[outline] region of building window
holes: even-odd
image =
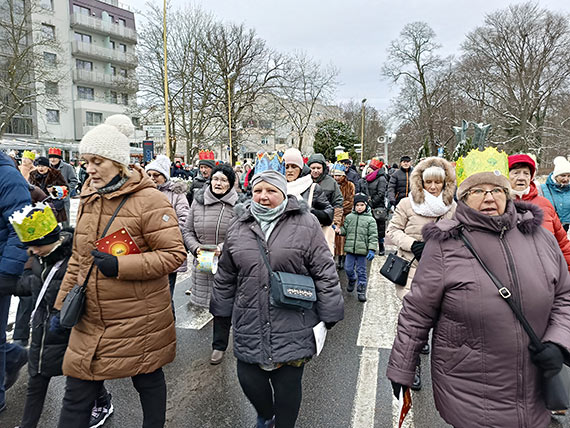
[[[79,70],[93,71],[93,64],[92,62],[78,59],[76,59],[76,68]]]
[[[269,139],[267,137],[263,137],[261,140],[261,144],[264,145],[268,145],[269,143]]]
[[[272,121],[268,120],[260,120],[259,123],[259,127],[262,129],[271,129],[273,128],[273,124]]]
[[[122,102],[124,105],[128,105],[128,94],[126,93],[122,93]]]
[[[90,9],[86,7],[74,4],[73,7],[73,12],[78,14],[83,15],[89,16],[90,14]]]
[[[110,39],[109,46],[110,48],[114,50],[116,48],[116,44],[115,41],[111,40]]]
[[[286,143],[286,138],[277,138],[276,141],[277,144],[281,145],[285,145]]]
[[[90,112],[86,112],[86,126],[95,126],[101,124],[103,120],[102,115],[102,113]]]
[[[127,46],[124,44],[119,44],[119,51],[124,52],[122,53],[126,53],[127,51]]]
[[[59,124],[60,122],[60,118],[59,114],[60,114],[59,110],[51,109],[47,109],[46,112],[46,118],[48,123],[54,123]]]
[[[125,78],[128,77],[128,70],[126,69],[120,69],[120,76],[125,77]]]
[[[48,95],[58,95],[59,91],[58,90],[58,83],[56,82],[49,82],[49,81],[44,83],[45,89],[45,94]]]
[[[83,100],[93,100],[94,98],[94,90],[93,88],[78,86],[77,89],[78,99]]]
[[[118,20],[118,24],[121,26],[125,27],[126,25],[126,20],[122,18],[119,18]]]
[[[32,118],[13,118],[9,123],[6,129],[6,133],[9,134],[32,135]]]
[[[113,91],[110,91],[110,102],[114,104],[118,104],[118,96],[117,92]]]
[[[55,40],[55,27],[51,25],[43,23],[42,24],[42,33],[45,39],[50,40]]]
[[[57,61],[57,55],[52,53],[46,52],[44,52],[44,64],[48,65],[49,66],[55,66]]]
[[[256,128],[257,126],[257,121],[253,119],[249,119],[247,120],[242,122],[242,127],[245,128]]]
[[[114,76],[118,75],[117,74],[117,70],[115,66],[111,66],[110,68],[111,70],[111,74]]]
[[[40,4],[42,8],[52,11],[54,10],[54,5],[53,0],[41,0]]]
[[[88,43],[92,43],[92,36],[90,35],[80,33],[76,32],[75,35],[75,40],[79,42]]]

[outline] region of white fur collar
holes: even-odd
[[[451,208],[451,204],[446,206],[443,201],[443,191],[436,197],[431,194],[424,189],[424,202],[420,204],[416,204],[413,198],[410,198],[411,205],[414,212],[419,215],[427,217],[439,217],[446,214]]]

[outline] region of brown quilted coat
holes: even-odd
[[[166,196],[159,191],[148,177],[134,170],[128,181],[116,191],[106,194],[100,194],[90,187],[90,178],[86,182],[82,191],[72,255],[56,301],[55,309],[60,309],[63,299],[75,283],[83,283],[93,259],[91,253],[115,209],[126,194],[132,194],[109,228],[109,233],[125,227],[143,253],[119,256],[118,278],[107,278],[94,267],[86,289],[86,304],[85,311],[80,321],[72,330],[63,365],[64,375],[86,380],[101,380],[128,377],[154,371],[175,359],[176,337],[167,275],[185,262],[186,254],[176,215]]]

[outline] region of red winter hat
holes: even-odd
[[[369,167],[373,169],[374,170],[380,169],[384,165],[383,162],[376,159],[372,159],[370,162]]]
[[[531,175],[533,178],[536,170],[536,165],[534,160],[528,155],[524,154],[515,154],[517,155],[512,155],[508,157],[509,170],[512,169],[513,165],[518,164],[522,164],[527,165],[530,169]]]

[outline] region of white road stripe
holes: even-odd
[[[376,402],[376,396],[378,372],[379,352],[378,348],[364,347],[360,359],[360,364],[355,398],[352,415],[352,421],[351,426],[354,428],[369,428],[374,426],[374,422]]]

